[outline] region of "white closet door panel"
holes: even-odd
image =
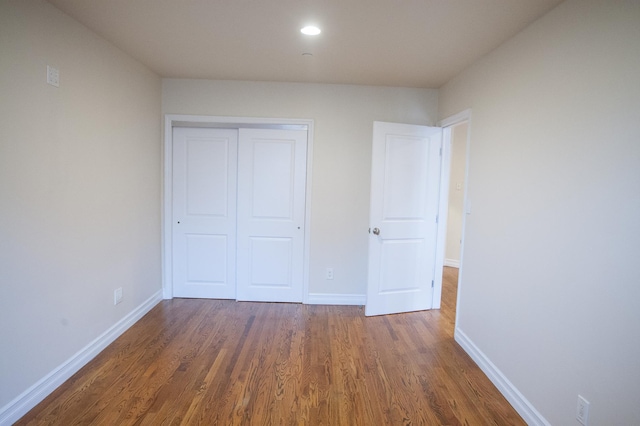
[[[249,271],[250,281],[254,287],[267,288],[291,288],[293,284],[292,279],[293,270],[291,265],[293,252],[293,238],[252,237],[249,242]]]
[[[192,283],[211,283],[224,284],[227,280],[227,236],[223,235],[212,235],[186,234],[187,272],[187,280]]]
[[[218,217],[224,217],[228,216],[229,166],[227,162],[229,155],[229,144],[227,140],[193,139],[187,140],[186,165],[187,170],[186,183],[186,207],[188,215],[202,215]]]
[[[253,146],[252,161],[253,165],[252,170],[253,177],[252,182],[252,217],[270,220],[291,220],[294,214],[293,209],[295,178],[295,145],[292,141],[268,140],[255,140]]]
[[[237,300],[296,302],[302,302],[303,275],[307,132],[298,130],[255,129],[240,129],[239,138],[238,171],[238,221]]]
[[[172,208],[173,266],[173,289],[175,297],[228,298],[235,298],[236,236],[237,130],[196,128],[173,128],[173,204]]]

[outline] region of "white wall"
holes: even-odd
[[[450,266],[458,266],[460,261],[461,245],[463,217],[465,177],[468,125],[467,121],[451,127],[451,158],[447,226],[445,256],[445,265]]]
[[[161,83],[157,76],[43,0],[2,0],[0,4],[0,270],[0,409],[124,317],[144,301],[161,289],[160,266],[160,223]],[[60,88],[46,85],[46,64],[60,69]],[[124,301],[116,306],[112,305],[115,287],[123,287]]]
[[[311,223],[310,274],[309,293],[365,295],[366,286],[372,131],[373,120],[432,125],[436,122],[437,108],[437,91],[422,89],[315,84],[242,82],[175,79],[163,79],[163,113],[205,115],[291,118],[314,119],[313,173]],[[334,280],[325,280],[325,269],[328,265],[334,268]]]
[[[469,194],[473,211],[467,219],[458,327],[552,425],[574,425],[578,393],[591,402],[590,426],[640,424],[638,401],[640,393],[640,216],[640,1],[568,0],[443,87],[440,93],[440,118],[472,107]]]

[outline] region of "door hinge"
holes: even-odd
[[[434,288],[434,280],[432,280],[431,287]]]
[[[439,222],[439,215],[437,215],[436,218],[436,224],[440,223]]]
[[[443,153],[442,148],[443,147],[440,147],[439,151],[439,155],[442,156],[442,151]]]

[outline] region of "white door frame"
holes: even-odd
[[[305,206],[305,223],[303,273],[303,303],[308,303],[309,293],[309,259],[312,174],[314,119],[263,118],[189,115],[166,114],[164,130],[163,169],[162,227],[162,277],[163,299],[173,299],[172,265],[172,163],[173,127],[256,128],[285,128],[298,129],[303,128],[307,130],[307,160]]]
[[[438,122],[438,126],[443,128],[445,132],[445,141],[448,142],[443,144],[443,166],[441,170],[441,185],[446,185],[445,191],[441,191],[440,205],[438,233],[438,241],[439,241],[437,265],[441,266],[440,271],[444,265],[446,232],[446,220],[448,213],[448,190],[450,177],[451,161],[451,128],[466,121],[467,125],[466,156],[465,163],[463,197],[463,210],[460,255],[460,260],[458,278],[458,286],[456,306],[459,305],[462,283],[466,221],[467,217],[471,212],[471,205],[468,195],[468,184],[470,157],[470,152],[472,109],[466,109],[466,110],[443,119]],[[435,278],[439,280],[436,284],[434,289],[437,294],[437,302],[439,307],[441,298],[442,284],[442,276]],[[458,309],[456,309],[456,315],[454,329],[454,335],[457,330],[458,318]],[[434,294],[434,304],[436,299],[436,294]]]

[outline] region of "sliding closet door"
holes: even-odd
[[[177,297],[188,297],[232,299],[236,298],[236,224],[237,130],[196,128],[173,128],[173,179],[172,224],[173,294]]]
[[[307,132],[303,130],[239,129],[238,169],[237,252],[237,299],[255,301],[301,302],[303,295],[303,270]]]

